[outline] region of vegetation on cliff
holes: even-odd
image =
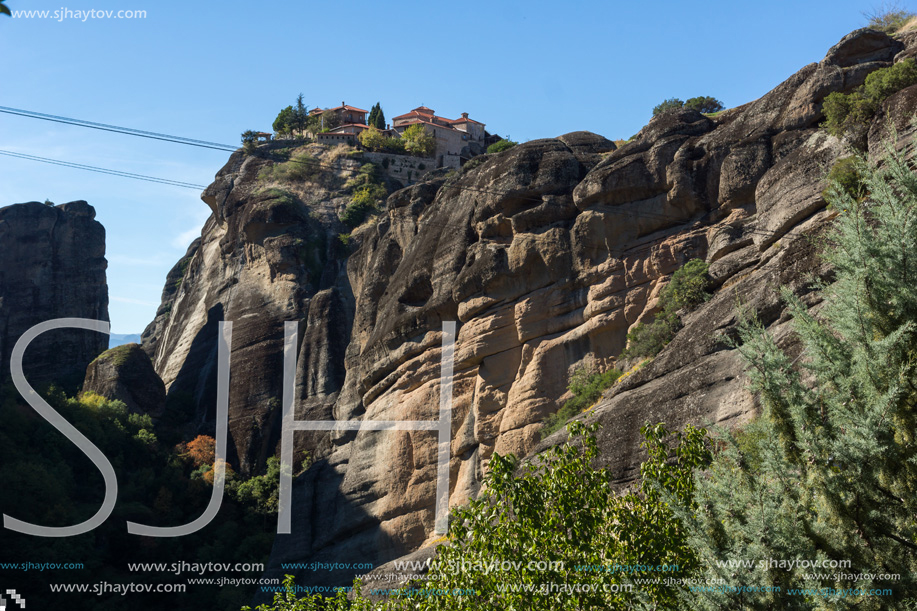
[[[867,127],[884,100],[901,90],[917,83],[917,62],[911,57],[886,68],[877,69],[866,77],[865,83],[850,93],[833,92],[826,97],[824,102],[825,126],[832,135],[842,137],[857,129],[863,129]]]
[[[741,314],[735,346],[747,365],[749,379],[764,408],[762,416],[739,432],[718,432],[710,439],[704,430],[689,427],[672,438],[662,425],[642,427],[647,454],[638,491],[614,495],[607,470],[595,467],[595,429],[576,422],[570,425],[571,439],[522,464],[513,457],[494,455],[480,498],[452,512],[448,543],[440,548],[423,590],[398,592],[379,604],[360,597],[351,603],[343,592],[334,600],[298,599],[290,592],[260,609],[678,609],[886,609],[913,606],[917,572],[917,497],[913,484],[917,479],[917,389],[912,382],[917,376],[917,233],[917,176],[902,154],[889,150],[881,168],[865,163],[860,170],[866,197],[857,197],[835,180],[829,192],[838,216],[821,255],[836,270],[833,284],[816,284],[825,306],[810,312],[789,289],[783,292],[804,350],[796,357],[786,354],[753,318]],[[693,262],[667,292],[672,308],[706,298],[705,268]],[[657,580],[661,566],[679,565],[673,581]],[[490,562],[521,562],[506,571],[482,571]],[[566,584],[563,597],[543,588],[543,584]],[[813,568],[818,561],[832,570]]]
[[[709,281],[707,262],[694,258],[674,273],[670,282],[663,290],[659,298],[659,311],[652,323],[647,324],[639,323],[627,335],[628,344],[621,356],[625,358],[638,357],[651,357],[657,354],[669,343],[681,326],[679,311],[692,309],[711,297],[706,291]]]

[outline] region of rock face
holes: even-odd
[[[164,384],[156,373],[148,356],[138,344],[133,343],[115,347],[103,353],[88,366],[82,392],[92,392],[110,399],[123,401],[131,412],[149,415],[154,418],[162,416],[165,406],[166,396]]]
[[[106,281],[105,230],[95,219],[95,210],[83,200],[55,206],[32,202],[0,208],[0,366],[0,380],[9,379],[11,353],[18,338],[36,324],[57,318],[74,317],[108,321],[108,297]],[[25,377],[35,387],[52,382],[72,392],[82,380],[88,363],[107,348],[108,337],[100,333],[78,330],[52,330],[38,337],[27,349],[24,360]]]
[[[465,167],[457,176],[439,176],[391,194],[381,218],[354,231],[347,260],[319,244],[343,229],[333,219],[347,201],[324,186],[300,182],[296,206],[287,206],[265,196],[257,178],[267,160],[235,154],[203,196],[214,212],[171,300],[171,312],[145,343],[171,394],[190,391],[197,399],[199,424],[211,417],[216,321],[235,321],[230,426],[239,462],[250,470],[276,449],[281,375],[282,320],[300,321],[295,406],[298,420],[433,420],[438,412],[442,321],[457,321],[450,473],[450,504],[462,503],[475,495],[492,453],[524,455],[563,438],[563,431],[540,443],[541,421],[557,409],[572,370],[586,362],[611,367],[635,324],[653,319],[659,295],[672,273],[693,257],[708,261],[717,296],[687,318],[685,328],[654,361],[615,387],[590,417],[602,420],[603,459],[626,482],[640,463],[639,428],[644,422],[735,424],[753,415],[756,405],[744,389],[741,363],[723,340],[734,327],[736,295],[789,343],[777,288],[786,284],[812,300],[805,277],[825,274],[807,237],[823,229],[832,216],[820,194],[829,165],[849,154],[845,145],[818,128],[824,96],[861,85],[868,73],[906,55],[909,47],[882,34],[862,29],[843,38],[820,63],[808,65],[761,99],[710,118],[686,109],[657,116],[631,142],[618,149],[603,137],[583,132],[529,142]],[[312,451],[316,463],[294,482],[294,533],[277,538],[271,565],[308,561],[381,563],[419,548],[432,535],[436,463],[436,436],[424,431],[297,433],[296,449]],[[901,124],[913,107],[914,92],[903,91],[882,109]],[[344,582],[353,574],[301,574],[307,583]],[[301,255],[296,239],[309,244],[317,259]]]

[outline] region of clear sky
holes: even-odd
[[[486,124],[488,131],[522,141],[587,129],[613,139],[630,137],[648,121],[653,106],[665,98],[713,95],[732,108],[761,96],[807,63],[819,61],[842,36],[866,23],[861,13],[875,5],[851,0],[686,2],[682,0],[632,2],[592,1],[339,2],[202,0],[179,2],[143,0],[6,0],[10,10],[146,10],[145,19],[0,17],[0,105],[235,145],[246,128],[268,131],[277,112],[302,92],[307,106],[336,106],[342,101],[366,109],[378,101],[389,119],[424,103],[446,118],[465,112]],[[210,211],[193,191],[0,156],[0,206],[34,200],[62,203],[83,198],[93,205],[106,230],[112,332],[139,333],[153,317],[167,272],[200,230]],[[229,156],[225,153],[0,114],[0,149],[207,185]]]

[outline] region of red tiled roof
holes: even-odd
[[[478,121],[468,118],[458,118],[460,119],[450,120],[449,119],[450,123],[466,123],[464,122],[475,123],[481,125],[486,125]]]
[[[348,110],[353,112],[364,113],[368,113],[369,111],[361,109],[347,105],[344,105],[329,109],[329,110],[333,111],[342,110]]]
[[[411,111],[413,112],[417,112],[423,114],[434,114],[433,110],[427,107],[422,105],[422,106],[416,108]]]

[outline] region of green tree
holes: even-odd
[[[256,147],[257,136],[257,132],[253,130],[247,130],[241,133],[241,141],[243,145],[243,149],[246,153],[250,154],[254,152]]]
[[[904,607],[917,591],[917,445],[917,322],[917,177],[902,154],[889,150],[881,169],[872,164],[862,167],[868,197],[857,199],[835,181],[830,198],[839,215],[821,256],[836,270],[833,284],[818,284],[825,302],[816,317],[789,289],[782,290],[804,350],[802,360],[790,358],[756,320],[744,317],[740,327],[738,350],[747,365],[751,387],[760,398],[763,415],[741,434],[721,436],[723,448],[709,472],[698,480],[696,518],[683,513],[708,577],[722,579],[728,586],[746,585],[746,592],[726,598],[722,592],[699,593],[691,606],[702,609],[741,608],[845,609],[874,610]],[[806,568],[755,566],[739,571],[717,562],[768,559],[850,561],[850,570],[825,572],[816,579],[805,579]],[[891,596],[810,597],[788,595],[788,587],[851,589],[892,588]],[[750,586],[780,586],[780,593],[748,592]],[[900,574],[900,581],[883,581],[874,574]],[[860,574],[857,579],[834,579],[837,572]]]
[[[373,126],[380,130],[385,130],[385,118],[380,103],[377,102],[372,108],[369,114],[368,121],[368,125]]]
[[[279,112],[272,125],[273,131],[281,136],[292,134],[294,127],[294,110],[292,106],[288,106]]]
[[[684,101],[677,98],[668,98],[653,108],[653,116],[674,110],[678,110],[684,107]]]
[[[11,12],[9,8],[4,4],[5,0],[0,0],[0,14],[4,14],[8,16],[11,16]]]
[[[721,111],[725,108],[722,102],[715,98],[710,96],[701,96],[699,97],[689,98],[684,104],[684,108],[687,108],[695,110],[701,113],[713,113]]]
[[[420,157],[431,157],[435,153],[436,145],[435,139],[425,128],[423,124],[418,123],[410,126],[402,134],[402,139],[404,142],[406,152],[412,155]]]
[[[291,120],[292,126],[299,137],[304,135],[308,125],[309,114],[308,109],[303,102],[303,95],[301,92],[297,97],[295,106],[292,109],[292,116]]]
[[[317,116],[319,127],[319,131],[327,132],[341,125],[341,120],[340,115],[330,110],[326,110]]]
[[[359,137],[360,143],[366,148],[372,151],[377,151],[382,150],[385,146],[386,139],[380,131],[375,127],[371,125],[370,127],[362,132]]]

